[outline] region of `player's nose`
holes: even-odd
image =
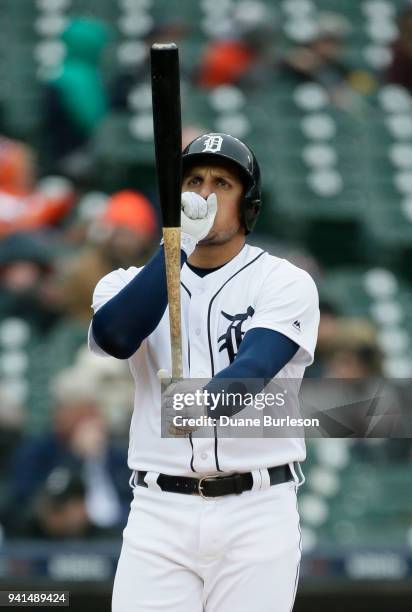
[[[213,194],[213,186],[211,181],[205,180],[204,180],[201,187],[200,194],[204,199],[207,199],[212,192]]]

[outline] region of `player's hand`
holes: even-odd
[[[200,390],[199,381],[193,380],[194,381],[186,380],[173,382],[169,374],[165,370],[160,370],[157,374],[160,381],[167,386],[162,395],[162,414],[166,421],[168,433],[176,437],[184,437],[197,430],[199,426],[185,424],[181,425],[175,424],[174,420],[177,415],[182,420],[195,418],[206,414],[205,408],[202,404],[198,405],[180,407],[180,401],[177,409],[174,398],[179,399],[187,393],[193,394],[198,390]]]
[[[166,421],[169,434],[176,437],[185,437],[195,431],[198,427],[194,425],[190,425],[184,421],[190,418],[195,418],[203,415],[204,411],[203,406],[186,406],[181,409],[175,408],[174,397],[178,397],[182,394],[190,392],[188,384],[184,382],[176,382],[170,384],[165,391],[162,397],[163,416]],[[180,424],[175,422],[176,417],[186,424]]]
[[[198,194],[194,192],[183,192],[182,197],[181,225],[182,231],[182,247],[185,251],[188,257],[194,251],[197,243],[208,235],[213,225],[217,210],[217,197],[215,193],[210,194],[206,201]]]

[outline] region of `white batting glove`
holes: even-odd
[[[182,240],[182,248],[189,257],[196,247],[197,243],[208,235],[213,225],[217,210],[217,196],[213,192],[206,200],[198,194],[194,192],[183,192],[181,201],[182,205],[181,218]]]

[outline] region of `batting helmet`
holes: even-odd
[[[245,193],[241,205],[241,221],[247,233],[253,230],[261,207],[261,182],[259,165],[253,153],[248,146],[233,136],[222,133],[208,133],[197,138],[193,141],[183,150],[182,157],[183,174],[187,171],[189,167],[209,157],[214,156],[231,161],[239,169],[245,185]]]

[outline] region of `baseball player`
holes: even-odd
[[[133,498],[114,584],[112,612],[251,612],[291,612],[298,582],[301,542],[296,492],[303,478],[299,468],[306,455],[303,438],[227,438],[219,424],[219,406],[215,414],[216,422],[210,437],[198,437],[191,428],[174,437],[161,437],[161,392],[158,370],[172,371],[164,255],[163,246],[143,268],[118,269],[99,281],[93,296],[94,315],[89,333],[89,346],[95,353],[128,360],[135,383],[135,405],[131,423],[128,462],[132,475]],[[318,295],[314,282],[306,272],[245,242],[246,235],[253,229],[261,206],[260,170],[253,152],[239,140],[227,134],[215,133],[199,136],[183,152],[181,275],[183,377],[206,379],[215,385],[227,379],[302,379],[306,367],[312,363],[319,320]]]

